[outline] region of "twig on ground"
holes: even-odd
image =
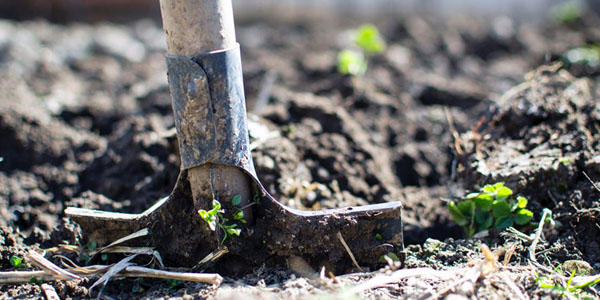
[[[28,283],[32,277],[42,281],[71,280],[69,279],[64,279],[64,275],[60,276],[56,275],[56,271],[62,274],[71,274],[80,278],[84,277],[89,278],[104,273],[104,275],[93,285],[91,289],[103,281],[107,282],[112,277],[145,277],[171,279],[206,283],[220,285],[223,279],[219,274],[213,273],[196,273],[167,271],[130,265],[129,261],[137,255],[132,255],[124,259],[115,265],[111,266],[107,265],[95,265],[84,267],[78,266],[66,257],[59,256],[64,266],[68,268],[71,272],[69,272],[54,265],[57,270],[51,271],[47,269],[36,271],[18,271],[0,272],[0,284],[17,284]]]
[[[58,279],[52,275],[48,275],[47,271],[8,271],[6,272],[0,272],[0,285],[11,284],[18,284],[27,283],[33,278],[45,281],[52,281]]]
[[[353,287],[349,292],[353,294],[383,286],[390,283],[396,282],[400,280],[412,277],[423,277],[432,278],[440,280],[449,280],[468,269],[461,268],[450,271],[451,270],[437,270],[430,268],[414,268],[412,269],[401,269],[392,273],[391,275],[384,275],[376,276],[363,283]]]
[[[529,300],[529,297],[523,293],[519,287],[511,280],[507,277],[509,276],[501,276],[502,279],[508,287],[519,300]]]
[[[206,283],[213,284],[218,286],[222,283],[223,279],[219,274],[194,273],[184,272],[172,272],[168,271],[160,270],[137,266],[128,266],[116,276],[131,277],[146,277],[153,278],[172,279],[184,281],[188,281]]]
[[[598,185],[593,181],[591,179],[587,174],[585,171],[582,171],[583,174],[592,185],[599,193],[600,191],[600,187],[598,187]]]
[[[503,265],[504,266],[508,266],[513,255],[516,249],[517,245],[517,243],[513,243],[506,251],[504,256]]]
[[[533,240],[528,250],[529,252],[529,257],[532,264],[542,270],[548,273],[552,273],[553,271],[537,262],[536,255],[536,251],[537,245],[541,237],[543,230],[544,225],[547,217],[552,215],[552,211],[544,207],[542,216]]]
[[[474,283],[477,281],[481,274],[481,270],[477,270],[469,269],[471,270],[466,270],[466,275],[461,279],[456,281],[450,285],[433,295],[426,299],[429,300],[434,300],[439,298],[442,296],[458,287],[467,282],[470,281]],[[469,271],[471,271],[472,274],[469,274]]]
[[[102,291],[110,279],[118,273],[125,269],[127,267],[131,265],[130,261],[138,255],[134,254],[123,259],[109,268],[105,274],[92,285],[89,289],[89,293],[91,294],[94,287],[95,287],[100,284],[103,286],[98,295],[102,294]]]
[[[81,279],[81,277],[65,270],[57,266],[48,260],[38,253],[30,249],[25,255],[26,260],[34,265],[39,268],[43,270],[48,274],[63,280],[76,280]]]
[[[60,298],[56,292],[53,286],[45,283],[41,285],[41,289],[42,289],[45,295],[47,300],[60,300]]]
[[[143,228],[143,229],[128,235],[117,240],[113,242],[108,245],[101,248],[95,251],[91,251],[90,254],[92,257],[98,253],[110,252],[106,250],[108,250],[120,244],[133,239],[145,236],[149,234],[149,229],[147,228]],[[142,247],[145,248],[149,248],[147,247]]]
[[[359,265],[356,260],[351,250],[345,241],[341,233],[341,232],[338,231],[337,234],[338,238],[347,252],[351,259],[353,263],[358,269],[361,272],[363,272],[363,270]]]

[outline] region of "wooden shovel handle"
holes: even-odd
[[[168,49],[167,54],[181,56],[193,56],[200,53],[229,49],[236,46],[236,41],[232,5],[231,0],[160,0],[160,5],[163,23]],[[248,176],[236,167],[208,164],[188,169],[188,178],[194,199],[194,205],[196,209],[205,209],[210,208],[213,198],[226,202],[230,201],[234,196],[238,195],[242,196],[241,207],[250,202],[251,194],[251,189]],[[252,224],[252,212],[249,208],[244,213],[248,221]]]
[[[164,30],[166,34],[168,53],[171,55],[192,56],[199,53],[227,49],[234,47],[236,42],[232,5],[231,0],[160,0],[160,5]]]

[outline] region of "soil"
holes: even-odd
[[[528,266],[528,241],[506,231],[490,230],[487,237],[466,239],[461,227],[452,221],[445,205],[482,185],[502,181],[520,195],[527,196],[537,224],[545,207],[551,209],[556,222],[540,243],[538,261],[551,269],[569,260],[582,260],[600,271],[599,214],[597,182],[600,178],[600,106],[596,103],[598,65],[564,63],[563,55],[571,48],[600,41],[600,33],[584,19],[572,24],[532,24],[504,18],[489,20],[464,16],[449,18],[410,15],[375,21],[389,45],[383,54],[370,57],[368,72],[360,78],[337,73],[336,52],[350,44],[345,33],[362,22],[335,19],[273,24],[251,19],[237,25],[237,36],[241,46],[252,153],[257,173],[265,187],[282,203],[303,211],[401,201],[406,253],[404,268],[428,267],[441,270],[469,266],[483,257],[478,248],[482,242],[494,250],[511,251],[503,256],[514,268]],[[84,247],[88,241],[77,225],[65,217],[64,209],[69,206],[138,214],[172,191],[179,173],[179,157],[166,75],[164,35],[158,23],[146,19],[127,24],[52,24],[45,21],[18,22],[0,19],[0,240],[0,270],[15,270],[9,260],[13,255],[22,256],[27,249],[48,249],[64,243]],[[390,274],[397,266],[392,263],[377,271],[341,275],[333,279],[314,277],[316,270],[292,264],[275,267],[257,266],[251,272],[227,277],[221,287],[192,283],[175,283],[154,279],[111,280],[102,295],[113,298],[203,298],[236,299],[241,293],[256,299],[304,299],[308,297],[347,297],[340,292],[383,274]],[[480,279],[470,289],[460,285],[443,292],[439,281],[406,279],[360,293],[361,297],[372,299],[403,298],[420,300],[422,295],[495,299],[512,297],[513,288],[491,277]],[[531,299],[560,298],[560,293],[537,286],[535,272],[519,275],[516,271],[507,276]],[[93,281],[51,282],[62,299],[97,297],[88,291]],[[0,298],[42,298],[43,293],[38,285],[1,285]],[[519,229],[528,235],[535,232],[534,224]],[[80,263],[86,262],[72,253],[66,255]],[[123,256],[111,255],[108,262],[117,262]]]

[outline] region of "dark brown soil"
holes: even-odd
[[[445,202],[460,197],[477,185],[502,181],[519,193],[528,196],[536,223],[544,207],[550,208],[559,224],[546,238],[546,262],[554,266],[570,259],[583,259],[600,271],[598,190],[590,183],[600,180],[600,108],[596,102],[598,67],[581,65],[556,65],[568,49],[599,40],[598,32],[580,24],[571,26],[522,24],[508,19],[444,18],[409,16],[376,21],[389,46],[384,53],[371,58],[365,77],[344,76],[336,72],[336,54],[347,45],[340,41],[344,30],[355,28],[360,22],[325,21],[275,25],[258,22],[238,23],[237,35],[242,48],[244,76],[254,162],[261,181],[276,198],[290,207],[312,210],[397,201],[402,201],[408,267],[426,266],[440,268],[468,263],[480,240],[463,240],[463,230],[450,219]],[[40,21],[19,23],[0,19],[0,269],[13,271],[8,259],[30,248],[51,248],[63,243],[83,246],[88,241],[62,211],[70,206],[138,214],[171,192],[179,172],[179,158],[166,77],[164,38],[159,25],[148,20],[125,25],[55,25]],[[300,298],[326,288],[297,279],[297,268],[282,266],[278,268],[257,268],[251,273],[226,279],[221,296],[235,295],[237,286],[251,286],[254,297]],[[128,279],[109,283],[103,294],[119,299],[192,295],[195,299],[215,296],[216,288],[201,284],[183,283],[170,288],[168,281]],[[52,283],[62,298],[87,298],[91,281]],[[41,298],[38,285],[0,286],[0,298]],[[501,248],[513,240],[493,229],[486,241],[493,248]],[[526,244],[520,240],[512,262],[526,265]],[[534,298],[549,296],[530,281],[522,286]],[[477,297],[493,298],[493,289],[482,289]],[[391,287],[389,293],[365,295],[373,299],[395,294]],[[260,292],[272,288],[276,296]],[[529,235],[534,227],[521,229]]]

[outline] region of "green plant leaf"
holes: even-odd
[[[522,196],[518,196],[517,199],[517,208],[521,208],[521,209],[526,207],[528,202],[527,198],[526,198]]]
[[[468,218],[473,215],[474,209],[475,211],[475,206],[474,202],[470,201],[461,201],[463,202],[459,202],[457,205],[458,210],[462,213],[462,215]]]
[[[368,66],[363,54],[352,50],[344,49],[339,53],[337,58],[338,62],[338,71],[342,74],[359,76],[363,75],[366,71]]]
[[[213,200],[212,205],[212,210],[217,210],[217,211],[221,209],[222,206],[221,205],[219,201],[217,200]]]
[[[513,193],[513,192],[510,188],[503,186],[499,188],[498,188],[495,193],[496,195],[496,200],[502,201],[506,199],[512,195]]]
[[[232,200],[232,205],[236,206],[240,204],[242,199],[241,195],[235,195]]]
[[[471,199],[479,196],[480,195],[482,194],[480,193],[470,193],[466,195],[465,198],[467,199]]]
[[[492,209],[494,217],[498,218],[499,217],[505,216],[509,216],[511,212],[511,209],[507,202],[495,200],[492,204]]]
[[[478,226],[479,231],[487,229],[491,226],[493,222],[493,218],[492,214],[488,211],[477,211],[475,214],[475,219],[479,227]]]
[[[470,221],[463,215],[454,202],[450,202],[448,205],[449,211],[453,219],[458,225],[463,226],[467,225]]]
[[[246,220],[244,218],[244,214],[242,210],[240,209],[238,209],[233,215],[233,219],[239,221],[243,223],[246,223]]]
[[[509,227],[513,225],[514,221],[511,215],[504,215],[504,216],[498,217],[495,222],[494,226],[497,228],[501,228],[500,229]]]
[[[493,201],[493,197],[488,194],[479,194],[478,196],[472,199],[475,204],[476,207],[480,209],[485,211],[489,211],[491,207]]]
[[[513,215],[514,221],[516,224],[521,225],[527,224],[532,219],[533,215],[533,213],[529,210],[522,208],[521,208]]]
[[[10,257],[9,261],[11,265],[12,266],[16,268],[20,268],[24,266],[22,264],[23,258],[22,258],[18,256],[14,256],[14,255]]]
[[[504,184],[502,183],[497,183],[497,184],[493,186],[488,184],[489,185],[486,185],[480,190],[486,193],[490,193],[492,194],[494,193],[496,189],[495,186],[498,184]]]
[[[386,45],[385,42],[380,35],[378,29],[374,25],[368,24],[364,24],[358,28],[355,34],[354,41],[356,45],[369,54],[373,54],[380,53],[385,50]]]
[[[241,229],[237,228],[230,228],[232,229],[228,229],[228,234],[233,235],[239,236],[241,232]]]
[[[213,210],[207,212],[207,211],[202,209],[198,211],[198,213],[203,220],[207,223],[211,231],[215,231],[216,230],[216,226],[217,220],[216,211],[213,213],[212,214]]]

